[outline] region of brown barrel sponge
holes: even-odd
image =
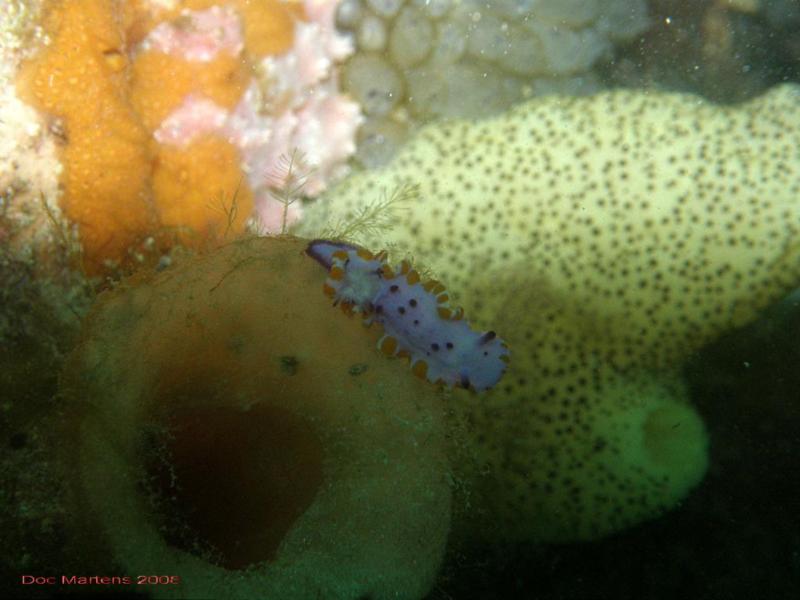
[[[404,361],[385,359],[375,347],[380,334],[333,308],[321,289],[327,272],[303,253],[306,242],[295,238],[263,238],[238,241],[207,255],[188,259],[159,273],[138,275],[101,296],[86,321],[82,340],[68,360],[62,378],[62,393],[75,409],[76,504],[86,525],[101,536],[101,543],[127,573],[178,576],[181,583],[150,587],[150,592],[163,597],[290,598],[420,598],[430,589],[441,560],[450,524],[450,504],[441,403],[435,388],[411,375]]]

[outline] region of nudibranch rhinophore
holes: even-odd
[[[502,376],[509,361],[508,347],[493,331],[475,332],[463,318],[463,309],[449,306],[449,296],[444,286],[436,280],[424,281],[405,259],[395,270],[386,263],[386,252],[373,253],[365,249],[342,242],[317,239],[309,243],[306,253],[330,271],[322,290],[348,314],[363,313],[365,325],[377,322],[383,326],[384,334],[377,343],[384,355],[410,359],[413,374],[434,383],[440,383],[483,391],[495,385]]]

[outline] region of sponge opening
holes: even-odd
[[[310,424],[303,418],[281,407],[258,404],[247,410],[221,406],[186,408],[172,412],[166,420],[165,432],[158,441],[158,450],[148,464],[148,480],[158,507],[157,513],[165,540],[169,545],[193,554],[200,554],[227,569],[243,569],[253,564],[274,559],[283,539],[295,522],[312,503],[323,482],[323,454],[321,442]]]

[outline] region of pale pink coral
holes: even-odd
[[[276,85],[275,96],[290,90],[294,96],[300,96],[310,89],[326,81],[331,77],[333,64],[347,58],[353,51],[352,39],[336,33],[332,12],[339,0],[307,0],[305,6],[309,22],[297,24],[295,28],[294,43],[292,51],[277,57],[268,57],[264,62],[264,68],[267,75]]]
[[[345,163],[355,151],[355,133],[362,120],[360,106],[340,92],[335,66],[352,52],[352,42],[335,31],[334,14],[338,0],[307,0],[304,5],[308,21],[296,21],[293,48],[283,55],[265,58],[257,68],[257,74],[236,107],[231,112],[198,95],[192,95],[162,123],[154,135],[160,143],[185,144],[201,134],[216,133],[225,137],[239,148],[250,185],[255,197],[257,218],[263,231],[275,232],[301,217],[300,203],[293,203],[287,210],[275,197],[275,189],[283,187],[286,174],[282,172],[287,157],[297,157],[294,166],[304,178],[303,194],[313,196],[324,190],[330,182],[346,173]],[[215,7],[204,11],[183,11],[180,24],[163,24],[154,29],[143,43],[147,47],[178,54],[189,60],[210,61],[221,50],[237,54],[243,49],[242,25],[239,17],[229,9]]]
[[[193,94],[186,97],[182,105],[176,109],[165,119],[154,133],[154,138],[161,144],[185,145],[200,135],[211,133],[218,133],[223,130],[229,117],[228,111],[207,98]]]
[[[213,60],[220,51],[226,51],[233,55],[239,54],[244,47],[241,21],[233,8],[215,6],[203,11],[184,10],[178,19],[160,24],[152,30],[142,44],[141,50],[152,49],[167,54],[178,55],[188,60],[207,62]]]
[[[327,181],[341,178],[346,172],[345,160],[355,152],[355,130],[361,122],[360,108],[357,103],[345,100],[339,95],[317,95],[298,111],[298,125],[293,138],[297,148],[302,152],[308,164],[316,167],[318,175],[311,177],[306,189],[309,195],[317,195],[325,189]]]
[[[283,216],[283,206],[271,196],[269,187],[276,177],[275,168],[279,158],[300,151],[307,167],[304,193],[313,196],[324,190],[329,181],[341,176],[346,169],[345,162],[355,151],[355,133],[362,120],[359,105],[340,93],[335,65],[352,53],[352,41],[336,32],[333,21],[336,0],[306,0],[305,9],[310,22],[296,22],[294,44],[292,51],[277,57],[266,57],[261,66],[267,82],[265,94],[256,90],[245,95],[246,100],[260,97],[256,104],[238,113],[237,124],[247,129],[252,124],[260,122],[275,132],[266,145],[244,144],[243,149],[246,170],[256,195],[256,206],[262,225],[268,230],[274,230],[274,222]],[[290,221],[300,217],[299,206],[293,205],[288,216]],[[271,107],[267,117],[258,114]]]

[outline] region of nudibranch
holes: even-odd
[[[443,285],[435,280],[422,281],[418,272],[405,260],[395,270],[387,264],[385,251],[375,254],[365,249],[342,242],[317,239],[309,243],[306,253],[330,272],[322,290],[348,314],[361,313],[367,326],[376,321],[383,326],[384,334],[377,343],[380,351],[387,356],[409,359],[414,374],[433,383],[440,383],[483,391],[495,385],[504,373],[509,359],[508,347],[493,331],[475,332],[463,318],[463,309],[449,306],[449,297]]]

